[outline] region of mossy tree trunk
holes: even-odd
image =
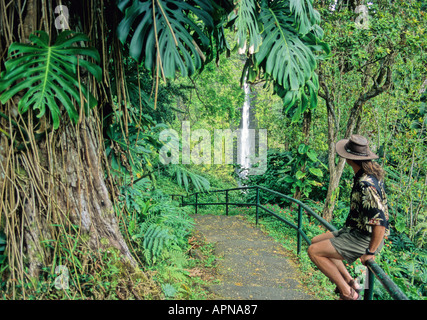
[[[18,157],[18,161],[24,163],[24,169],[29,178],[28,183],[21,192],[25,235],[30,277],[37,277],[41,267],[52,264],[52,252],[42,244],[48,240],[53,239],[56,232],[64,232],[56,226],[63,225],[64,229],[83,236],[85,246],[94,252],[111,247],[119,249],[123,256],[135,267],[136,263],[129,250],[120,232],[117,218],[106,183],[102,160],[103,155],[96,132],[97,126],[93,118],[86,118],[77,127],[69,123],[60,130],[51,135],[50,139],[36,143],[36,150],[27,150]],[[35,151],[43,155],[38,160]]]
[[[79,2],[26,0],[11,2],[7,7],[3,1],[0,5],[0,26],[1,34],[0,53],[1,71],[7,56],[7,49],[12,42],[27,42],[29,34],[36,30],[44,30],[53,37],[60,32],[54,28],[54,20],[59,16],[54,11],[57,5],[65,5],[69,8],[71,29],[88,34],[100,53],[104,75],[102,83],[97,83],[87,75],[81,74],[81,82],[87,84],[100,103],[87,117],[80,111],[79,124],[74,124],[64,115],[61,120],[61,126],[56,130],[50,130],[49,118],[37,119],[31,110],[22,115],[18,114],[16,105],[20,98],[19,94],[11,101],[0,107],[4,116],[1,121],[2,125],[0,159],[2,203],[0,214],[0,225],[6,234],[8,242],[7,246],[11,281],[24,283],[29,279],[34,283],[38,280],[41,270],[59,264],[58,254],[60,245],[64,245],[70,254],[68,258],[73,260],[77,252],[90,252],[95,255],[109,248],[116,248],[121,254],[124,263],[133,269],[138,267],[119,228],[119,221],[113,205],[114,186],[105,173],[105,161],[104,142],[102,134],[102,107],[111,101],[108,70],[111,52],[106,51],[107,46],[106,41],[112,41],[107,34],[114,26],[106,26],[104,10],[117,10],[114,2],[107,4],[102,1],[95,0]],[[26,147],[18,151],[16,145],[17,141]],[[115,23],[114,15],[109,14],[110,22]]]

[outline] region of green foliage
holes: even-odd
[[[193,220],[187,215],[191,208],[187,207],[178,207],[178,203],[171,200],[170,196],[159,190],[149,192],[146,190],[142,192],[135,192],[130,199],[131,206],[126,207],[134,209],[126,217],[130,239],[136,250],[137,255],[149,269],[156,272],[156,281],[161,286],[163,293],[167,299],[171,298],[175,298],[180,295],[186,296],[191,295],[191,291],[190,286],[193,284],[194,280],[190,278],[186,269],[190,262],[188,254],[189,246],[189,238],[193,230]],[[129,192],[130,187],[127,187],[127,192]],[[134,210],[138,206],[140,210]],[[137,206],[136,203],[141,203]]]
[[[274,83],[275,92],[283,99],[283,105],[287,112],[296,105],[296,111],[292,119],[296,122],[307,108],[314,109],[317,105],[317,92],[319,88],[318,78],[314,71],[317,65],[317,60],[322,59],[322,52],[329,54],[330,49],[326,43],[322,42],[323,32],[319,25],[321,15],[312,7],[312,1],[293,0],[291,1],[276,1],[272,2],[261,1],[260,10],[255,11],[253,1],[243,1],[239,8],[239,16],[237,20],[239,46],[243,47],[242,33],[249,29],[249,43],[254,46],[254,55],[247,62],[243,71],[244,76],[248,70],[248,80],[252,82],[261,77]],[[262,30],[260,34],[256,32]]]
[[[127,211],[131,214],[137,214],[138,220],[132,220],[131,223],[136,223],[145,217],[148,211],[151,206],[151,200],[149,199],[150,191],[152,187],[152,181],[148,178],[139,179],[132,184],[125,184],[120,187],[120,194],[119,199],[126,207]],[[133,232],[129,229],[130,233]]]
[[[257,21],[258,10],[256,2],[251,0],[243,0],[238,4],[238,8],[237,15],[232,12],[229,18],[231,20],[235,20],[235,25],[237,29],[236,35],[239,48],[244,49],[247,44],[247,38],[249,34],[249,42],[248,47],[253,47],[253,51],[257,52],[262,42],[262,38],[260,32],[260,28],[258,20]]]
[[[7,243],[6,236],[1,230],[0,233],[0,275],[3,271],[1,267],[6,260],[7,259],[6,250],[6,245]]]
[[[186,247],[188,243],[186,239],[192,230],[192,222],[187,213],[188,208],[184,208],[176,207],[177,203],[172,200],[160,190],[153,193],[148,192],[136,194],[132,199],[133,205],[127,208],[134,206],[137,201],[143,204],[137,206],[141,209],[135,211],[132,220],[136,221],[136,227],[129,230],[133,241],[135,241],[144,249],[144,253],[146,260],[149,264],[155,264],[159,257],[163,254],[165,250],[180,250]]]
[[[143,221],[137,228],[137,233],[132,235],[132,239],[140,244],[144,251],[145,260],[151,265],[155,265],[161,255],[163,258],[168,255],[167,250],[170,253],[174,251],[181,251],[185,249],[188,244],[187,238],[192,228],[192,222],[188,217],[184,209],[178,208],[169,200],[162,198],[162,201],[152,204],[145,213],[145,216],[139,219]]]
[[[126,75],[124,79],[118,79],[115,77],[111,79],[111,87],[115,100],[114,109],[110,116],[118,117],[119,109],[121,113],[128,113],[134,123],[137,124],[141,121],[146,125],[149,123],[171,123],[176,116],[176,110],[172,107],[177,98],[183,96],[182,90],[171,81],[166,84],[160,83],[158,90],[158,95],[156,107],[152,97],[153,75],[148,73],[146,69],[140,66],[131,58],[123,58],[123,64],[124,72]],[[121,96],[120,87],[125,86],[128,98],[127,97],[126,105],[122,104],[116,103],[117,100],[116,96]],[[109,115],[105,115],[104,121],[107,121]],[[124,116],[120,113],[120,117]]]
[[[128,85],[130,94],[130,100],[126,106],[126,110],[116,103],[114,103],[112,112],[104,118],[104,134],[105,138],[104,142],[106,154],[110,161],[113,174],[126,179],[127,175],[131,175],[131,181],[135,178],[141,179],[148,176],[153,178],[152,172],[158,159],[158,151],[162,146],[162,142],[159,141],[159,135],[162,130],[169,127],[161,121],[161,116],[159,121],[153,119],[151,112],[152,105],[144,91],[140,91],[134,86],[138,86],[133,81],[129,81]],[[137,74],[131,73],[132,78],[137,77]]]
[[[295,13],[294,16],[294,21],[297,26],[297,28],[302,35],[305,35],[314,29],[321,34],[322,30],[317,27],[320,21],[320,15],[317,10],[313,9],[313,0],[290,0],[290,11]]]
[[[46,106],[50,111],[54,129],[58,128],[61,115],[60,104],[64,107],[72,121],[76,123],[80,117],[75,105],[83,107],[86,114],[98,103],[93,96],[80,81],[78,68],[82,67],[95,76],[96,80],[101,81],[102,72],[101,68],[88,60],[84,60],[79,56],[87,56],[99,62],[100,58],[96,49],[89,47],[79,47],[75,46],[78,42],[90,40],[85,34],[68,31],[61,32],[53,45],[49,45],[49,35],[43,31],[37,31],[29,37],[31,44],[14,43],[8,48],[9,58],[5,63],[6,70],[1,74],[0,85],[0,92],[3,92],[0,99],[3,104],[19,92],[26,90],[24,96],[19,100],[18,109],[21,113],[25,113],[30,107],[35,110],[39,110],[37,117],[41,118],[46,112]]]
[[[184,77],[191,75],[198,69],[202,68],[202,57],[198,50],[206,51],[210,44],[210,40],[204,31],[205,27],[213,28],[212,12],[213,8],[210,1],[200,0],[194,1],[195,5],[182,1],[169,1],[159,0],[155,2],[154,7],[152,1],[122,0],[118,4],[119,9],[126,14],[117,29],[118,37],[123,44],[129,36],[131,28],[135,26],[129,46],[129,55],[138,61],[144,61],[145,67],[149,70],[153,70],[155,65],[159,66],[160,60],[162,64],[162,72],[166,78],[174,78],[176,70],[179,69]],[[204,26],[200,27],[194,17],[200,19]]]
[[[317,64],[317,59],[314,53],[315,49],[327,49],[326,45],[323,47],[318,46],[319,39],[314,34],[306,35],[303,38],[293,26],[294,19],[289,15],[289,7],[283,4],[283,1],[279,1],[267,6],[262,6],[260,16],[260,18],[264,26],[264,36],[262,45],[259,51],[255,55],[257,66],[261,66],[265,73],[274,80],[277,93],[283,98],[283,103],[287,110],[288,110],[299,101],[297,114],[296,112],[295,120],[299,119],[300,116],[308,107],[315,108],[317,104],[317,93],[319,86],[317,76],[314,72]],[[314,12],[309,1],[307,3],[310,13]],[[304,28],[305,32],[307,28],[305,24]],[[302,1],[298,2],[301,6]]]
[[[288,162],[292,159],[292,154],[288,151],[284,151],[269,149],[267,152],[267,168],[266,172],[262,175],[256,176],[248,176],[249,181],[248,185],[256,184],[257,185],[261,185],[265,187],[279,192],[285,194],[291,193],[289,185],[278,181],[279,173]],[[264,200],[270,203],[272,202],[279,203],[283,200],[280,198],[268,193],[268,194],[262,196]]]
[[[410,128],[412,121],[410,115],[406,114],[395,122],[399,123],[391,136],[391,139],[385,143],[385,161],[387,165],[385,169],[387,173],[389,191],[389,200],[393,223],[397,231],[405,234],[420,247],[425,246],[425,235],[427,231],[425,197],[427,190],[425,175],[427,171],[427,161],[423,155],[427,150],[425,144],[421,143],[424,141],[422,128],[418,129]]]
[[[145,257],[147,261],[154,263],[156,262],[156,258],[160,255],[164,248],[164,247],[168,246],[169,242],[175,240],[173,236],[169,234],[169,229],[163,228],[159,225],[151,224],[145,231],[144,240],[142,244],[145,251]]]
[[[407,295],[410,300],[415,300],[426,299],[427,295],[427,269],[426,265],[427,259],[427,254],[426,250],[418,248],[413,243],[404,233],[392,232],[389,238],[385,240],[384,246],[380,254],[379,264],[389,276],[401,289]],[[376,292],[378,299],[389,299],[389,294],[378,284]]]
[[[323,184],[319,181],[323,176],[323,172],[320,168],[322,167],[327,170],[327,167],[320,161],[319,161],[317,153],[309,146],[304,144],[300,144],[296,152],[291,153],[290,160],[285,164],[283,169],[278,170],[279,176],[278,182],[284,182],[291,185],[291,192],[295,193],[298,189],[308,198],[314,187],[319,187]]]
[[[318,80],[314,72],[322,53],[329,53],[329,46],[321,40],[324,34],[319,25],[320,15],[313,7],[312,0],[268,1],[260,1],[248,0],[237,2],[235,11],[231,10],[231,4],[227,0],[215,5],[211,2],[202,0],[190,2],[184,1],[137,1],[123,0],[118,2],[118,7],[125,15],[117,30],[119,38],[125,45],[127,37],[132,36],[129,46],[130,55],[137,61],[143,61],[148,71],[157,68],[157,74],[173,80],[176,71],[180,70],[183,76],[192,75],[210,61],[214,50],[212,44],[217,46],[217,53],[229,49],[225,38],[224,25],[237,28],[238,47],[243,48],[246,44],[247,32],[249,36],[249,47],[254,48],[241,74],[243,78],[249,70],[249,82],[261,78],[274,82],[276,92],[284,99],[284,105],[288,108],[297,105],[296,119],[308,108],[315,108],[317,101]],[[230,13],[227,20],[222,18],[226,13]]]
[[[168,165],[167,170],[170,176],[176,179],[177,183],[180,187],[184,187],[187,192],[194,190],[195,192],[208,191],[210,188],[210,184],[208,180],[202,176],[191,171],[184,166],[180,165]]]
[[[269,149],[267,152],[267,171],[262,175],[248,177],[247,185],[260,185],[292,197],[294,197],[298,189],[306,198],[323,200],[325,196],[325,191],[323,187],[326,167],[318,158],[318,154],[310,146],[301,143],[296,150],[290,151],[281,151],[277,149]],[[267,193],[262,195],[262,200],[269,203],[288,204],[287,200],[272,194]],[[254,202],[255,193],[251,192],[247,194],[248,202]]]
[[[150,161],[154,156],[154,151],[160,150],[161,146],[158,137],[160,130],[168,127],[162,123],[158,124],[145,124],[141,121],[139,125],[132,123],[128,124],[128,134],[126,137],[123,133],[122,128],[120,123],[115,123],[109,126],[106,133],[107,137],[105,140],[106,155],[111,158],[111,168],[116,172],[125,172],[130,173],[135,172],[141,174],[146,170],[152,169],[152,165]]]
[[[60,224],[52,225],[56,230],[65,230],[58,239],[47,239],[42,242],[44,246],[53,249],[52,263],[42,267],[38,278],[28,282],[22,282],[21,278],[17,279],[16,293],[17,299],[22,298],[32,300],[40,299],[44,300],[79,299],[83,300],[134,299],[145,293],[145,298],[150,298],[151,294],[156,295],[155,290],[148,292],[143,273],[137,270],[131,273],[128,265],[124,262],[121,254],[118,249],[111,247],[94,252],[87,245],[87,237],[74,233],[65,226]],[[5,290],[5,298],[11,293]],[[78,230],[78,226],[73,226],[74,230]]]
[[[234,53],[229,56],[221,55],[216,62],[210,62],[206,64],[203,71],[191,78],[179,78],[172,82],[173,86],[178,89],[181,94],[180,98],[175,94],[174,99],[175,103],[174,108],[180,111],[177,115],[176,120],[171,126],[175,128],[181,127],[181,122],[183,117],[188,117],[192,120],[192,115],[197,115],[197,121],[190,121],[193,129],[198,129],[198,123],[203,123],[203,128],[209,130],[234,127],[239,125],[240,117],[239,109],[242,105],[244,101],[244,92],[240,85],[240,77],[243,64],[242,57]],[[231,39],[233,35],[226,31],[227,39]]]
[[[174,286],[169,283],[167,283],[162,285],[162,289],[167,299],[168,298],[172,298],[176,295],[177,291]]]

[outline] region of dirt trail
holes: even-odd
[[[216,254],[220,259],[217,263],[217,277],[220,282],[209,286],[209,290],[215,294],[219,299],[272,300],[313,300],[317,298],[305,292],[298,279],[302,277],[299,272],[292,264],[283,246],[257,228],[252,225],[241,216],[193,215],[196,226],[196,231],[202,234],[208,242],[215,244]]]

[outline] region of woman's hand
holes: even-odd
[[[363,265],[366,265],[366,261],[370,259],[375,260],[375,256],[373,255],[369,255],[365,254],[361,256],[360,259]]]

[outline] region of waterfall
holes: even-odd
[[[249,84],[246,81],[246,76],[245,76],[243,85],[245,94],[245,98],[242,111],[242,116],[241,121],[242,125],[241,129],[240,150],[239,159],[238,163],[245,169],[239,174],[240,178],[245,179],[247,175],[250,164],[250,158],[249,160],[250,152],[249,125],[250,119],[250,115],[249,111],[250,107],[250,93],[251,93]]]

